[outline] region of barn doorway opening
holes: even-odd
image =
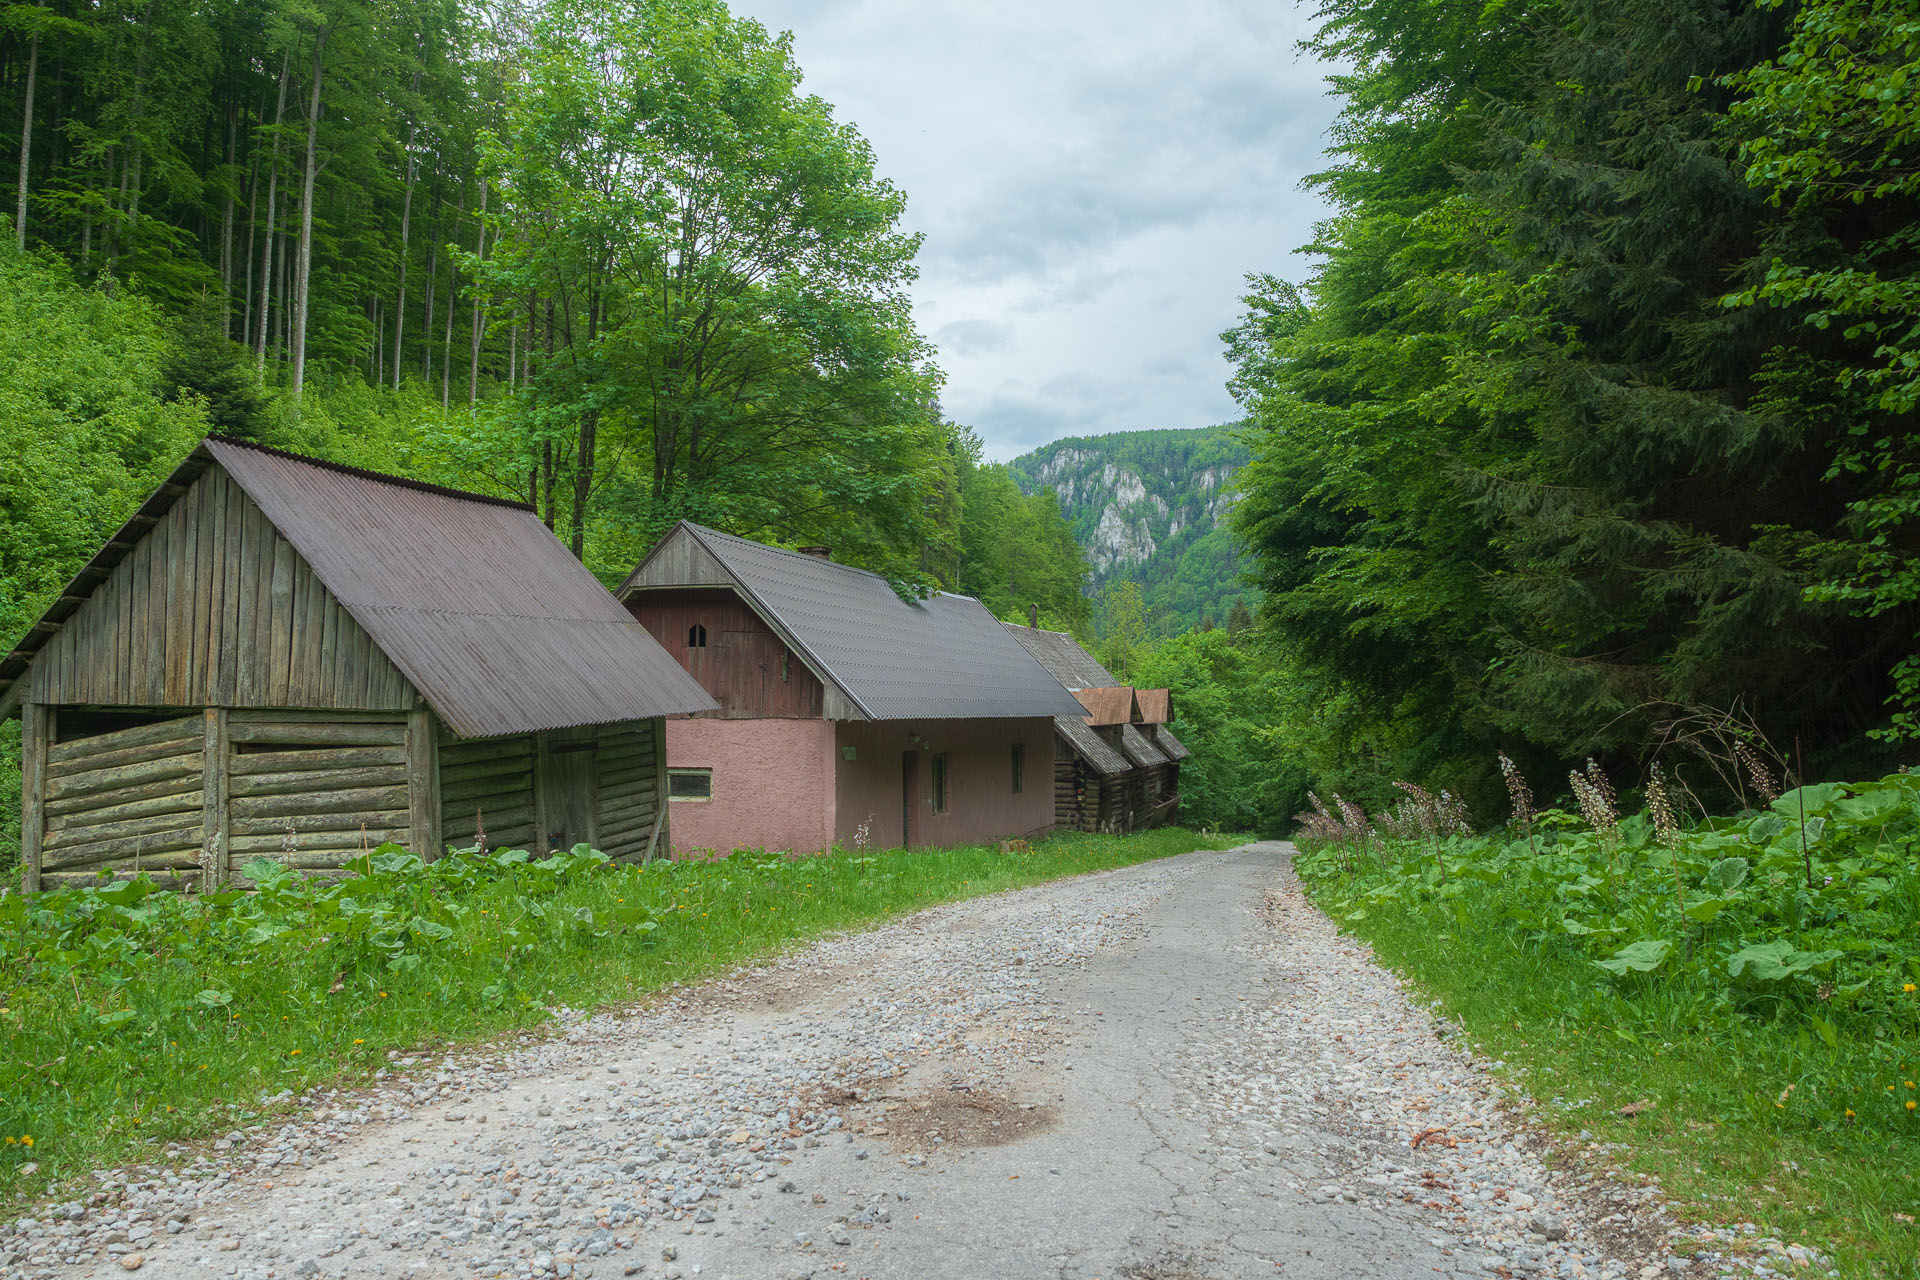
[[[901,847],[910,848],[917,842],[918,752],[908,751],[902,755],[902,834]]]

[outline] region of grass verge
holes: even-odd
[[[1920,1127],[1911,1108],[1920,1091],[1920,1040],[1912,962],[1915,870],[1909,838],[1830,844],[1806,876],[1797,839],[1774,852],[1772,820],[1721,821],[1662,843],[1647,823],[1632,819],[1596,836],[1559,814],[1530,840],[1496,836],[1319,844],[1297,861],[1310,898],[1462,1026],[1489,1057],[1503,1060],[1536,1103],[1535,1118],[1570,1144],[1611,1143],[1628,1168],[1657,1177],[1681,1216],[1716,1225],[1753,1222],[1761,1234],[1821,1249],[1844,1276],[1920,1278]],[[1777,962],[1756,974],[1754,955]]]
[[[546,1022],[556,1005],[584,1008],[627,1000],[768,956],[801,941],[955,900],[1236,842],[1171,827],[1125,837],[1058,833],[1011,854],[987,846],[911,851],[844,852],[799,860],[747,851],[717,862],[661,862],[619,868],[584,850],[534,862],[522,854],[454,855],[429,866],[392,849],[363,860],[362,875],[332,884],[302,879],[256,863],[257,892],[182,897],[139,881],[0,900],[0,1211],[17,1207],[67,1177],[92,1168],[156,1158],[168,1142],[201,1137],[317,1084],[355,1084],[386,1064],[389,1051],[468,1043]]]

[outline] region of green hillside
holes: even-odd
[[[1208,619],[1223,622],[1235,601],[1247,601],[1250,591],[1240,580],[1242,556],[1222,521],[1233,501],[1233,478],[1250,455],[1238,436],[1238,423],[1194,429],[1134,431],[1058,440],[1012,461],[1010,468],[1025,493],[1052,488],[1093,569],[1092,586],[1097,594],[1122,581],[1137,582],[1147,607],[1150,628],[1159,635],[1174,632]]]

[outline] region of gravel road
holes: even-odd
[[[1046,1277],[1057,1280],[1376,1276],[1646,1277],[1709,1273],[1708,1259],[1677,1258],[1657,1191],[1590,1172],[1548,1172],[1541,1147],[1501,1105],[1485,1068],[1300,895],[1280,843],[1161,861],[934,909],[871,932],[829,939],[767,967],[687,990],[640,1014],[567,1015],[564,1033],[490,1054],[402,1060],[376,1090],[313,1095],[305,1119],[230,1133],[171,1169],[102,1172],[97,1194],[0,1227],[0,1276],[311,1277]]]

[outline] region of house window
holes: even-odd
[[[933,813],[945,814],[949,808],[949,756],[945,753],[933,755],[931,773]]]
[[[1011,747],[1011,789],[1014,794],[1021,794],[1023,790],[1024,750],[1024,743],[1015,742]]]
[[[708,768],[687,768],[683,769],[669,769],[668,774],[668,793],[670,801],[709,801],[712,797],[712,770]]]
[[[704,625],[696,623],[689,628],[688,648],[705,648],[708,643],[707,630]]]

